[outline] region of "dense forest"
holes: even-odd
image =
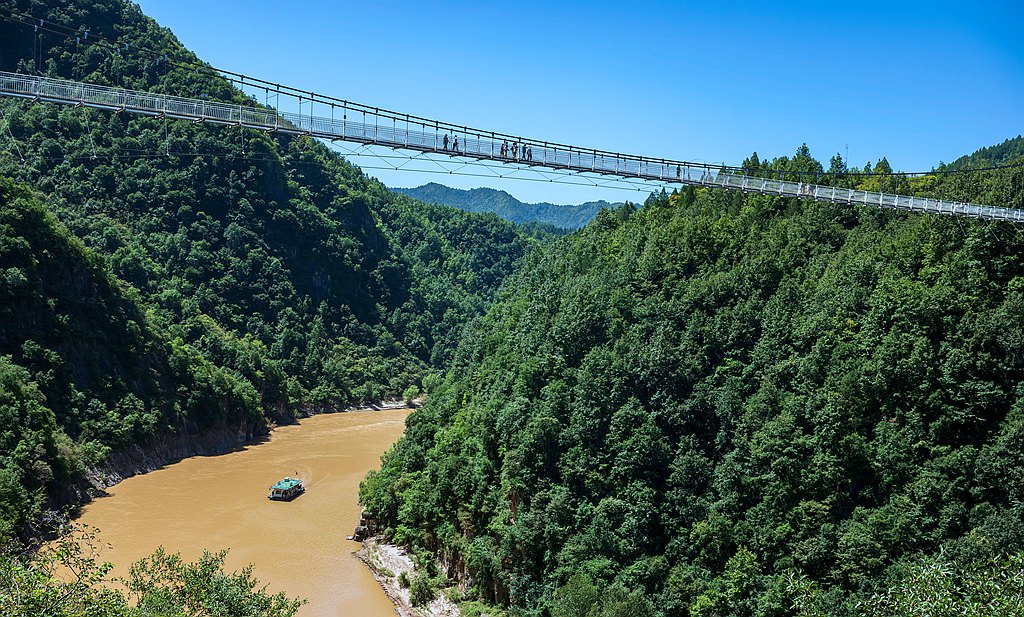
[[[938,169],[976,169],[1004,165],[1024,157],[1024,136],[1019,135],[1014,138],[1006,140],[1000,144],[980,149],[970,155],[964,156],[959,158],[948,165],[941,165]]]
[[[576,205],[559,205],[548,203],[524,203],[506,192],[488,188],[477,188],[468,190],[454,189],[434,182],[414,188],[398,188],[393,190],[426,202],[446,205],[472,212],[492,212],[507,220],[522,224],[532,223],[564,230],[574,230],[584,226],[601,210],[616,205],[605,201],[588,202]]]
[[[410,416],[406,433],[364,482],[360,495],[392,539],[442,563],[441,571],[424,570],[424,585],[444,586],[446,576],[467,584],[466,598],[514,608],[517,614],[763,616],[785,615],[934,614],[910,596],[953,598],[959,591],[1018,580],[992,572],[1024,548],[1024,397],[1024,237],[1013,225],[688,188],[600,213],[588,226],[529,259],[504,285],[497,301],[459,348],[446,378],[423,409]],[[1010,206],[1020,203],[1024,167],[975,174],[939,173],[922,177],[858,176],[840,181]],[[795,156],[746,163],[765,170],[824,174],[828,171],[802,146]],[[845,161],[836,156],[832,170],[846,172]],[[884,159],[866,170],[885,172]]]
[[[0,226],[0,415],[6,427],[0,447],[0,531],[23,530],[47,508],[81,500],[84,469],[102,463],[113,450],[175,434],[206,434],[220,428],[242,439],[265,430],[268,420],[288,421],[301,414],[418,393],[429,385],[430,375],[449,361],[466,320],[485,311],[495,291],[520,258],[550,235],[537,230],[524,231],[492,214],[471,214],[394,194],[315,140],[4,99],[0,108]],[[119,0],[0,0],[0,15],[26,14],[154,51],[156,55],[122,53],[0,19],[0,69],[238,101],[249,100],[225,80],[201,69],[198,60],[133,4]]]
[[[1024,534],[1024,236],[1011,225],[692,188],[602,210],[576,233],[565,235],[396,195],[315,140],[4,99],[0,105],[0,539],[41,535],[53,524],[52,509],[82,500],[88,472],[132,444],[225,430],[243,439],[303,414],[429,390],[426,406],[410,416],[406,432],[359,492],[389,539],[410,548],[423,568],[410,584],[419,599],[458,579],[467,606],[554,617],[641,615],[739,616],[913,614],[968,599],[994,607],[1021,594]],[[210,72],[167,31],[124,0],[0,0],[0,15],[24,14],[126,43],[125,53],[0,18],[0,69],[252,104],[246,95]],[[76,555],[73,543],[28,557],[0,549],[0,583],[24,595],[0,594],[0,613],[34,614],[53,601],[74,597],[67,614],[179,614],[228,595],[239,613],[292,615],[296,602],[262,594],[251,577],[222,574],[223,555],[208,555],[195,565],[159,552],[139,567],[127,594],[92,587],[106,567]],[[743,162],[752,174],[812,176],[822,182],[1024,208],[1024,168],[972,171],[1024,160],[1020,136],[915,177],[895,175],[885,159],[853,169],[837,155],[825,167],[803,146],[792,156]],[[51,576],[71,559],[87,587]]]

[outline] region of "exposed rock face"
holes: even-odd
[[[215,427],[203,429],[190,422],[183,425],[177,431],[165,433],[146,442],[135,444],[112,452],[103,465],[87,469],[84,481],[65,486],[57,497],[56,508],[76,507],[89,502],[96,496],[104,494],[104,490],[126,478],[145,473],[192,456],[219,454],[261,439],[269,435],[271,427],[266,418],[248,418],[239,423],[219,425]],[[304,408],[306,417],[322,413],[330,413],[404,408],[406,404],[400,399],[388,399],[363,405],[332,408]],[[363,511],[360,525],[368,526],[363,537],[369,537],[376,532],[375,520],[370,513]],[[291,423],[296,419],[281,416],[273,421]]]
[[[363,509],[359,524],[355,529],[353,535],[349,538],[355,541],[360,542],[375,534],[377,529],[376,518],[369,512]]]
[[[425,606],[414,607],[411,601],[410,590],[399,583],[400,575],[404,573],[407,577],[415,576],[415,568],[412,560],[401,547],[380,542],[376,537],[370,536],[363,541],[363,547],[353,554],[367,565],[386,594],[395,605],[397,613],[402,617],[458,617],[461,613],[457,605],[446,597],[445,593],[439,593],[435,599]]]
[[[250,443],[269,434],[270,428],[263,419],[247,419],[236,425],[227,424],[201,431],[196,425],[185,425],[181,431],[165,433],[146,442],[132,445],[111,453],[104,465],[87,469],[85,481],[65,487],[60,496],[61,506],[77,506],[91,501],[95,496],[103,494],[104,490],[126,478],[145,473],[192,456],[223,453],[244,444]]]

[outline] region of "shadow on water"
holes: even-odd
[[[268,499],[268,501],[273,502],[288,503],[296,500],[300,497],[305,494],[305,491],[297,494],[291,497],[287,498]]]
[[[252,447],[264,444],[270,441],[272,435],[268,434],[260,435],[241,443],[235,445],[200,453],[196,456],[207,457],[214,457],[239,452],[245,451]],[[168,462],[167,465],[173,464],[189,457],[184,457],[176,460]]]
[[[259,435],[247,441],[231,446],[203,451],[192,454],[172,458],[157,466],[147,469],[140,473],[145,474],[163,470],[189,458],[198,457],[216,457],[246,451],[253,447],[268,443],[272,436],[269,434]],[[91,488],[89,492],[89,498],[82,503],[68,507],[66,511],[69,518],[76,518],[80,515],[82,508],[90,502],[106,498],[112,495],[105,489]],[[121,480],[142,474],[136,473],[129,473],[122,475]],[[110,488],[120,483],[116,481]]]

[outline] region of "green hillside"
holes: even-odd
[[[101,259],[58,223],[27,190],[0,179],[0,337],[0,482],[0,537],[35,524],[49,504],[76,498],[67,494],[81,480],[86,466],[100,464],[111,450],[179,428],[196,431],[228,426],[253,434],[265,429],[257,388],[235,371],[210,363],[190,345],[162,334],[124,286],[107,271]]]
[[[1024,549],[1021,483],[1024,422],[1024,239],[1013,226],[707,190],[688,190],[603,212],[585,228],[529,260],[504,286],[499,300],[466,338],[442,387],[410,420],[404,437],[362,485],[361,496],[395,541],[440,559],[447,574],[470,584],[470,596],[534,615],[793,615],[795,597],[811,597],[822,615],[857,614],[857,602],[912,573],[918,558],[937,555],[934,567],[955,568]],[[1024,169],[1018,168],[976,177],[930,177],[914,180],[916,190],[988,201],[1022,184]],[[770,165],[817,164],[802,147],[797,157],[774,160]]]
[[[3,260],[7,293],[1,302],[0,347],[15,400],[39,399],[57,423],[41,430],[45,454],[21,456],[16,433],[0,447],[0,464],[16,471],[4,481],[17,504],[0,513],[15,528],[27,521],[23,498],[52,507],[79,501],[83,465],[94,465],[122,446],[184,433],[203,434],[231,418],[247,418],[259,432],[270,418],[282,422],[311,411],[336,409],[420,390],[429,374],[448,361],[466,320],[485,311],[497,287],[538,240],[493,215],[480,215],[424,204],[392,193],[314,140],[4,99],[0,146],[0,175],[32,189],[37,198],[6,182],[4,207],[17,236],[4,237],[4,249],[25,263]],[[247,99],[221,78],[144,54],[119,53],[0,19],[0,69],[238,101]],[[198,62],[171,34],[123,0],[0,1],[0,14],[27,13],[70,28],[90,27],[92,34],[167,53],[168,61]],[[51,237],[64,238],[71,248],[52,261]],[[25,414],[13,401],[0,404],[0,415]],[[30,471],[36,459],[61,472]]]
[[[1024,157],[1024,136],[1019,135],[1014,138],[1006,140],[1000,144],[980,149],[970,155],[961,157],[948,165],[948,169],[961,169],[980,168],[1003,165]]]
[[[359,492],[388,539],[410,548],[421,569],[408,583],[417,602],[447,582],[460,581],[462,598],[518,614],[557,617],[915,614],[913,594],[923,588],[940,592],[932,607],[1008,600],[1018,593],[1024,543],[1024,237],[1011,225],[687,187],[637,205],[586,204],[570,212],[542,203],[533,211],[501,191],[441,197],[451,190],[434,184],[423,199],[496,213],[474,213],[395,194],[312,139],[0,98],[0,544],[0,587],[0,606],[30,606],[76,598],[76,589],[15,554],[11,537],[38,538],[54,529],[55,511],[86,499],[88,474],[128,450],[221,431],[241,440],[299,416],[427,390],[431,396]],[[209,72],[170,34],[125,0],[0,0],[0,16],[13,11],[124,42],[123,53],[0,19],[0,69],[247,103],[249,97]],[[1024,208],[1024,167],[908,178],[895,176],[882,158],[858,187]],[[846,184],[846,163],[836,156],[827,170],[802,146],[793,157],[745,161],[752,173],[782,171]],[[212,585],[171,557],[150,562],[155,577],[169,573],[245,604],[255,582]],[[959,159],[940,172],[1022,161],[1020,137]],[[179,614],[167,593],[147,604],[119,598],[108,614]],[[571,236],[516,226],[499,216],[578,228]],[[204,557],[206,573],[219,572],[223,555]],[[281,598],[280,615],[297,609]]]
[[[435,183],[430,183],[416,188],[397,188],[393,190],[410,196],[422,201],[450,206],[471,212],[493,212],[502,218],[519,224],[534,223],[541,223],[568,230],[575,230],[587,224],[602,208],[609,208],[615,205],[604,201],[588,202],[577,205],[557,205],[545,202],[532,204],[521,202],[507,192],[488,188],[479,188],[467,190],[456,189]]]

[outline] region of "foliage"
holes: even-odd
[[[6,285],[0,288],[0,418],[5,428],[0,435],[0,533],[9,534],[38,519],[47,496],[78,480],[86,467],[100,463],[111,449],[144,440],[183,422],[209,426],[216,423],[259,424],[260,412],[255,388],[232,370],[212,364],[187,343],[166,340],[98,258],[60,225],[28,191],[0,178],[0,259],[6,268]]]
[[[262,425],[266,418],[425,390],[430,398],[360,493],[396,540],[440,556],[474,581],[473,597],[528,613],[780,616],[792,610],[794,589],[811,589],[836,614],[853,614],[859,601],[903,608],[928,597],[891,584],[920,557],[944,552],[953,563],[981,563],[1024,548],[1021,502],[1024,426],[1024,240],[1007,225],[690,188],[601,211],[584,229],[540,250],[545,234],[526,234],[494,216],[462,213],[397,196],[311,139],[4,100],[4,144],[0,161],[0,195],[0,533],[26,528],[114,449],[181,431]],[[133,53],[118,54],[0,21],[0,68],[250,104],[254,102],[222,78]],[[844,178],[849,163],[833,156],[828,170],[803,146],[791,157],[746,162],[754,174],[782,172],[856,186],[1012,206],[1023,202],[1021,169],[972,173]],[[0,8],[18,10],[195,62],[171,35],[122,0],[0,0]],[[195,567],[160,553],[140,567],[136,601],[195,608],[215,589],[244,604],[255,586],[248,572],[220,578],[221,555],[209,555]],[[90,573],[72,594],[33,561],[6,556],[4,580],[23,581],[43,603],[75,596],[66,611],[123,614],[116,598],[93,595]],[[971,589],[972,582],[932,569],[913,575],[941,588]],[[428,572],[408,580],[420,602],[434,596],[440,575]],[[975,156],[975,160],[1012,160],[1019,139]],[[291,605],[253,599],[257,606],[288,612]],[[886,174],[892,169],[884,158],[863,169]]]
[[[12,617],[36,617],[49,614],[54,617],[105,617],[126,616],[130,614],[124,595],[104,586],[111,565],[97,561],[95,531],[83,528],[74,534],[69,534],[47,545],[32,555],[19,554],[7,546],[0,550],[0,614]]]
[[[42,503],[43,488],[53,480],[59,430],[53,412],[45,406],[43,397],[25,369],[12,364],[9,357],[0,356],[0,421],[5,428],[1,436],[4,455],[0,460],[0,535],[5,537],[22,528],[38,516]],[[70,462],[62,459],[56,466],[58,470],[67,466]]]
[[[420,393],[419,388],[415,385],[410,385],[403,394],[403,399],[406,405],[412,406],[415,400],[419,397]]]
[[[919,615],[929,615],[937,617],[971,617],[1017,615],[1024,611],[1024,552],[965,564],[955,563],[940,555],[912,565],[898,584],[872,596],[862,606],[863,613],[869,617],[907,617]]]
[[[921,615],[941,617],[989,617],[1017,615],[1024,611],[1024,553],[1001,555],[978,561],[958,562],[941,553],[921,558],[894,570],[891,582],[883,589],[863,599],[847,610],[866,617],[915,617]],[[825,597],[818,586],[804,576],[796,575],[790,579],[790,591],[794,599],[793,607],[799,617],[823,617],[835,613],[834,599]]]
[[[38,428],[22,435],[18,426],[0,437],[0,533],[24,528],[42,509],[76,501],[85,467],[102,462],[113,450],[183,432],[198,433],[226,428],[242,435],[265,431],[268,418],[286,422],[301,414],[423,390],[430,373],[448,362],[465,321],[485,311],[501,281],[539,240],[501,219],[422,204],[392,193],[315,140],[5,99],[1,102],[0,174],[18,181],[0,180],[0,355],[10,391],[0,395],[0,417],[27,416]],[[146,90],[256,104],[224,79],[174,63],[199,61],[169,33],[124,0],[0,0],[0,10],[21,12],[126,43],[129,50],[151,49],[157,56],[116,51],[0,20],[0,68]]]
[[[127,583],[128,595],[111,585],[108,575],[112,565],[97,560],[96,534],[94,530],[79,528],[29,554],[19,554],[10,550],[0,551],[0,614],[11,617],[75,617],[216,616],[291,617],[305,601],[288,599],[283,593],[268,595],[253,576],[251,566],[238,573],[226,573],[222,570],[225,553],[214,555],[207,553],[196,563],[184,563],[178,555],[170,555],[161,550],[131,566],[131,579]]]
[[[242,616],[291,617],[306,601],[289,599],[283,592],[271,595],[266,593],[253,576],[251,564],[239,572],[228,574],[222,570],[227,551],[212,554],[206,551],[196,563],[183,562],[179,554],[168,554],[160,547],[154,554],[133,564],[127,586],[136,611],[144,615],[179,615]]]
[[[507,612],[491,605],[474,600],[475,601],[463,601],[458,604],[461,617],[507,617]]]
[[[979,168],[1006,164],[1024,158],[1024,136],[1019,135],[1014,138],[1006,140],[1000,144],[993,146],[982,148],[970,155],[959,158],[946,167],[953,169],[960,169]]]
[[[790,581],[801,578],[819,589],[832,615],[848,615],[922,554],[944,553],[959,563],[1024,549],[1021,488],[1024,376],[1024,239],[1010,225],[691,188],[603,212],[582,230],[527,258],[486,315],[466,330],[445,379],[408,421],[406,433],[362,484],[360,497],[397,541],[433,552],[473,580],[480,599],[522,610],[579,613],[599,596],[601,612],[628,604],[636,592],[662,615],[789,615],[793,605]],[[915,191],[996,203],[1018,200],[1024,172],[1018,167],[968,177],[940,176],[907,181]],[[803,147],[795,157],[763,164],[813,170],[822,168]]]
[[[436,596],[438,591],[430,577],[423,572],[419,572],[411,578],[409,583],[410,599],[413,606],[424,606],[430,603]]]

